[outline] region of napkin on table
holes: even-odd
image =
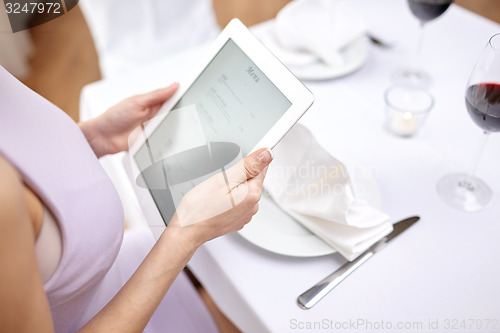
[[[357,197],[348,171],[344,164],[321,147],[309,130],[302,125],[296,124],[277,146],[273,149],[275,157],[268,171],[264,185],[266,190],[280,207],[305,227],[332,247],[349,260],[353,260],[372,245],[392,231],[392,225],[388,216]]]
[[[341,54],[341,50],[365,34],[365,27],[362,19],[350,6],[345,0],[294,0],[285,6],[278,14],[269,35],[263,41],[286,65],[297,66],[303,66],[319,61],[331,66],[342,65],[344,60]]]

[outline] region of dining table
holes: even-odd
[[[399,137],[387,132],[384,93],[393,83],[393,73],[408,64],[415,51],[420,27],[404,0],[351,0],[352,5],[364,17],[369,35],[377,36],[383,43],[369,43],[367,58],[358,69],[342,76],[302,81],[315,96],[314,104],[299,121],[310,129],[318,141],[326,150],[347,152],[368,169],[376,181],[381,210],[389,215],[393,223],[416,214],[421,220],[388,244],[342,282],[311,309],[302,309],[297,302],[298,296],[348,261],[339,254],[307,255],[289,255],[269,251],[235,232],[202,244],[187,265],[201,283],[223,313],[243,332],[361,332],[382,331],[405,332],[500,332],[500,134],[492,133],[480,158],[476,173],[493,190],[493,198],[485,209],[473,213],[460,211],[447,205],[439,196],[436,187],[438,180],[447,174],[467,171],[473,162],[482,133],[468,115],[464,98],[467,81],[475,63],[490,37],[500,31],[500,25],[454,4],[442,16],[426,25],[420,64],[433,78],[428,89],[436,101],[420,131],[412,138]],[[82,120],[93,118],[126,97],[168,85],[183,78],[204,51],[206,44],[148,63],[141,63],[122,74],[89,84],[81,91],[80,116]],[[101,158],[101,163],[115,185],[122,200],[129,228],[147,227],[147,221],[123,166],[127,152]],[[264,34],[272,20],[249,28],[258,36]],[[259,211],[255,218],[266,221],[266,211]]]

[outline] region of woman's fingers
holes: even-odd
[[[176,83],[170,84],[170,86],[147,93],[139,95],[132,97],[139,106],[144,109],[148,108],[152,108],[156,106],[160,105],[167,101],[177,90],[180,84]]]
[[[261,149],[251,154],[243,159],[245,171],[246,179],[247,180],[251,179],[259,175],[264,170],[265,170],[272,160],[273,156],[271,149]]]
[[[267,149],[262,149],[248,156],[233,167],[228,170],[227,178],[229,182],[229,193],[235,205],[237,205],[245,201],[249,205],[257,203],[260,199],[264,180],[269,164],[272,160],[273,157],[271,152]]]
[[[273,158],[271,150],[263,148],[249,155],[227,170],[226,171],[226,175],[229,187],[229,191],[231,191],[237,187],[244,183],[248,180],[258,176],[269,165]]]

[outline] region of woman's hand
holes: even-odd
[[[195,187],[184,196],[176,212],[167,229],[175,229],[188,241],[187,246],[196,248],[207,241],[222,235],[242,229],[258,211],[258,202],[261,196],[263,183],[267,168],[273,157],[270,150],[262,149],[251,154],[226,171],[225,174],[220,173],[212,177]]]
[[[128,138],[131,132],[136,128],[152,118],[158,111],[162,105],[175,93],[178,88],[178,84],[174,83],[168,87],[144,94],[131,97],[110,108],[101,115],[88,121],[82,122],[79,125],[87,140],[98,158],[105,155],[120,152],[128,149]]]

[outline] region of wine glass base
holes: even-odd
[[[427,73],[421,70],[416,71],[418,70],[407,68],[396,70],[392,76],[392,79],[395,83],[424,88],[428,87],[432,84],[432,80],[431,76]]]
[[[452,207],[461,211],[470,212],[478,211],[484,209],[492,199],[493,193],[486,183],[484,183],[481,179],[464,174],[451,174],[445,176],[438,181],[437,186],[437,191],[442,200]]]

